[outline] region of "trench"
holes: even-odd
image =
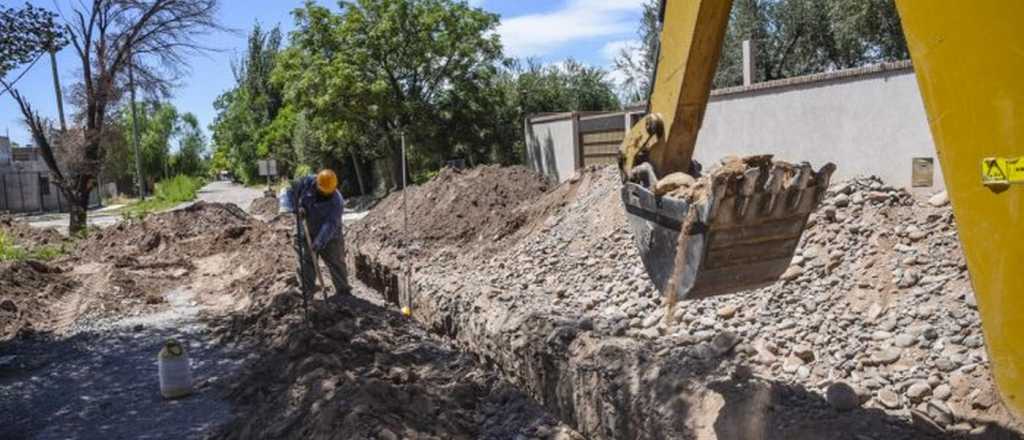
[[[465,274],[444,273],[445,268],[419,267],[410,292],[399,292],[404,283],[402,270],[358,249],[353,249],[355,276],[393,305],[412,305],[413,317],[430,331],[448,339],[492,369],[559,420],[589,439],[712,439],[745,440],[847,438],[853,439],[882,438],[964,438],[913,417],[902,417],[871,408],[838,409],[827,401],[822,383],[811,389],[801,384],[753,374],[751,346],[726,336],[673,335],[647,339],[615,335],[614,324],[555,307],[549,300],[487,285]]]
[[[702,385],[710,375],[723,380],[722,385],[743,387],[717,368],[721,358],[695,356],[694,352],[708,347],[695,345],[657,351],[643,342],[632,338],[610,336],[601,331],[602,323],[568,318],[540,307],[525,311],[504,307],[501,295],[516,293],[464,294],[439,290],[416,281],[411,292],[399,292],[399,286],[404,285],[401,271],[356,250],[354,257],[356,277],[391,303],[398,305],[401,298],[413,303],[413,317],[431,331],[448,338],[467,351],[474,354],[556,417],[588,438],[730,438],[698,434],[713,431],[720,411],[704,411],[711,391]],[[743,430],[750,430],[740,425],[756,424],[752,417],[733,424]],[[749,393],[762,393],[753,386]],[[705,415],[713,413],[715,417],[709,420]],[[733,438],[756,438],[751,435]]]

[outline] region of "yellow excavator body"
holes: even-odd
[[[1016,0],[897,0],[897,5],[927,114],[931,131],[952,205],[977,302],[994,379],[1007,406],[1020,418],[1024,413],[1024,237],[1024,158],[1024,137],[1024,2]]]
[[[727,160],[721,168],[703,176],[691,161],[732,4],[731,0],[663,0],[659,55],[647,114],[629,131],[620,149],[619,165],[623,180],[622,199],[633,235],[650,278],[672,305],[677,298],[692,299],[753,289],[776,281],[789,265],[809,215],[821,202],[835,165],[827,164],[815,172],[807,163],[795,165],[772,161],[770,156]],[[1006,405],[1019,416],[1024,414],[1024,295],[1019,271],[1024,271],[1024,79],[1024,2],[1015,0],[896,0],[955,217],[977,300],[995,381]]]

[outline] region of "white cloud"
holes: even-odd
[[[603,57],[610,62],[617,58],[623,49],[629,52],[636,52],[640,50],[641,42],[637,39],[631,39],[629,40],[625,40],[611,41],[605,44],[601,50]]]
[[[568,0],[562,8],[549,12],[511,17],[503,20],[498,30],[508,55],[519,57],[528,56],[541,56],[565,45],[588,39],[621,35],[635,32],[637,24],[636,15],[641,9],[644,0]]]

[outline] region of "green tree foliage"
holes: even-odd
[[[213,104],[218,114],[211,127],[215,151],[212,171],[229,170],[248,184],[258,179],[256,160],[273,156],[278,159],[279,165],[286,169],[292,161],[290,144],[276,143],[288,137],[278,133],[282,130],[281,123],[272,127],[283,105],[281,87],[271,82],[271,74],[275,67],[282,44],[281,31],[276,27],[267,32],[257,23],[249,34],[247,50],[240,61],[233,65],[236,86],[218,97]]]
[[[292,34],[292,45],[285,53],[274,79],[284,86],[286,99],[303,110],[323,149],[327,149],[337,157],[387,157],[391,164],[390,177],[394,186],[401,182],[401,147],[399,132],[404,130],[414,154],[422,158],[442,158],[445,151],[458,148],[448,127],[464,113],[459,111],[461,105],[482,104],[478,101],[470,103],[464,99],[483,88],[496,71],[495,64],[501,57],[501,48],[496,32],[497,16],[453,0],[360,0],[342,2],[340,15],[310,2],[295,13],[298,30]],[[455,136],[461,138],[480,136],[467,130]]]
[[[174,175],[201,176],[206,174],[206,139],[195,115],[191,113],[185,113],[180,116],[178,136],[178,150],[170,158],[170,167]]]
[[[57,15],[50,11],[26,3],[21,9],[0,7],[0,80],[4,77],[9,71],[19,65],[31,62],[39,55],[49,50],[58,50],[67,44],[66,34],[55,22]]]
[[[907,59],[909,55],[893,0],[734,0],[733,6],[714,83],[717,88],[742,84],[742,40],[751,40],[755,45],[755,81],[764,81],[833,70],[856,67],[880,62]],[[628,96],[646,96],[657,50],[658,21],[657,16],[660,0],[647,0],[644,6],[644,16],[639,29],[642,45],[638,53],[624,52],[616,59],[615,66],[626,78],[623,85]]]
[[[201,176],[206,173],[206,140],[195,115],[191,113],[180,113],[172,104],[153,101],[144,101],[136,104],[143,172],[147,179],[147,186],[152,189],[157,181],[178,175]],[[119,188],[132,189],[135,173],[135,156],[132,144],[132,124],[130,107],[121,108],[115,124],[110,128],[111,135],[106,147],[106,156],[103,169],[105,179],[117,182]]]
[[[342,2],[340,12],[310,2],[294,12],[296,26],[287,49],[281,49],[275,32],[265,33],[257,26],[251,34],[249,50],[236,71],[237,86],[220,96],[214,104],[219,113],[212,127],[215,147],[211,160],[212,170],[229,169],[243,180],[255,180],[256,160],[269,156],[277,158],[282,171],[330,166],[342,171],[343,187],[361,190],[371,165],[383,161],[389,165],[383,177],[391,187],[400,184],[400,131],[406,134],[412,176],[426,176],[452,159],[463,159],[470,165],[495,162],[514,163],[522,161],[523,117],[540,112],[618,109],[619,103],[605,70],[570,60],[548,67],[534,60],[519,61],[504,59],[496,32],[497,17],[457,0],[362,0]]]

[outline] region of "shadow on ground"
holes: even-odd
[[[219,438],[293,438],[312,439],[383,438],[510,439],[522,434],[526,438],[579,438],[572,433],[559,433],[558,422],[522,394],[502,382],[495,373],[481,369],[472,356],[454,349],[399,314],[356,297],[334,298],[312,304],[313,329],[301,319],[301,301],[297,294],[281,294],[258,313],[238,313],[232,320],[227,334],[257,330],[259,340],[271,341],[257,363],[230,395],[238,405],[237,419],[218,433]]]
[[[193,326],[177,330],[169,327],[145,328],[136,326],[80,333],[64,339],[42,334],[0,346],[0,430],[0,439],[34,438],[41,439],[99,439],[122,438],[142,439],[197,438],[230,418],[231,405],[223,399],[221,379],[238,368],[242,361],[241,353],[211,344],[204,328]],[[172,337],[184,342],[191,356],[197,393],[179,400],[163,400],[160,395],[156,358],[163,342]]]

